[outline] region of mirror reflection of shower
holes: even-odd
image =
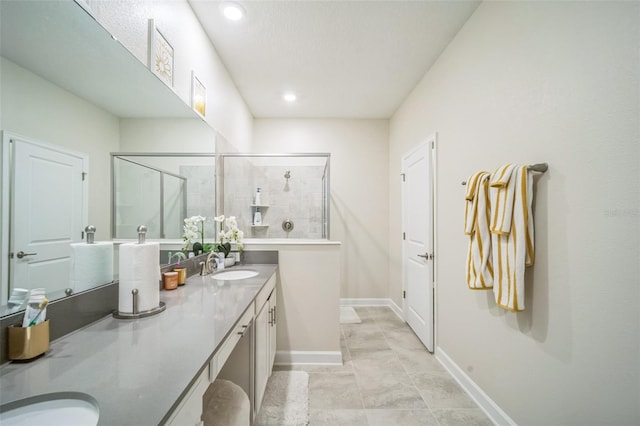
[[[289,192],[290,191],[289,180],[291,176],[290,170],[287,170],[284,175],[285,181],[284,191],[287,192]]]
[[[198,215],[210,218],[215,217],[215,154],[203,153],[112,153],[112,238],[136,238],[138,225],[143,223],[148,227],[147,238],[175,239],[182,240],[184,219],[191,216]],[[215,235],[215,224],[213,220],[207,220],[204,225],[205,236]]]

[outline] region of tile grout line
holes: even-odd
[[[365,405],[363,394],[360,383],[358,378],[359,374],[356,370],[355,365],[354,367],[351,351],[350,347],[349,349],[348,339],[345,333],[345,345],[349,353],[349,359],[350,359],[356,385],[362,406],[363,413],[367,426],[370,426],[369,422],[369,418],[367,415],[367,408]]]
[[[422,392],[418,388],[411,374],[400,360],[399,356],[393,345],[388,341],[387,336],[385,329],[381,327],[384,337],[395,356],[402,368],[405,373],[411,382],[411,384],[420,397],[423,401],[427,409],[435,421],[436,421],[437,425],[442,426],[440,422],[423,396]],[[408,327],[408,325],[405,321],[403,325]]]
[[[405,374],[410,379],[410,384],[423,402],[426,408],[438,425],[441,425],[420,392],[412,379],[410,374],[400,360],[398,354],[391,343],[388,339],[384,327],[380,324],[376,315],[370,316],[378,329],[380,330],[387,345],[392,352],[395,359],[401,367]],[[365,416],[367,420],[367,424],[369,425],[369,419],[367,415],[367,411],[377,410],[394,411],[403,411],[420,410],[422,409],[400,408],[367,408],[364,404],[364,397],[363,400],[363,405],[365,412]],[[354,367],[354,373],[356,376],[356,383],[362,398],[362,394],[357,378],[358,373]],[[407,326],[405,322],[403,326]]]

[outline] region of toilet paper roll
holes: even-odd
[[[119,250],[119,311],[122,313],[133,313],[132,294],[133,289],[138,289],[138,312],[145,311],[155,308],[159,306],[160,290],[159,282],[160,278],[159,257],[159,243],[150,243],[141,244],[133,243],[128,243],[120,245]]]
[[[113,281],[113,242],[97,242],[92,244],[82,243],[75,243],[71,244],[70,281],[70,285],[74,292],[83,291]]]

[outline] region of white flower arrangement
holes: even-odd
[[[213,219],[218,223],[217,228],[218,235],[216,240],[220,243],[216,246],[224,251],[226,257],[229,252],[232,244],[234,244],[237,250],[241,252],[243,248],[243,241],[244,235],[243,231],[239,229],[235,216],[230,216],[226,219],[223,214]]]
[[[201,216],[193,216],[189,218],[184,218],[184,231],[183,238],[185,242],[184,248],[187,250],[192,250],[194,242],[197,242],[198,238],[200,238],[202,247],[204,247],[204,224],[206,217]]]

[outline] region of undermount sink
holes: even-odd
[[[9,403],[0,406],[0,422],[1,426],[34,425],[97,425],[99,417],[99,409],[97,401],[89,395],[76,392],[61,392],[55,393],[38,395]]]
[[[213,275],[212,278],[216,280],[226,281],[227,280],[237,280],[250,278],[258,275],[258,271],[248,270],[232,270],[230,271],[220,272]]]

